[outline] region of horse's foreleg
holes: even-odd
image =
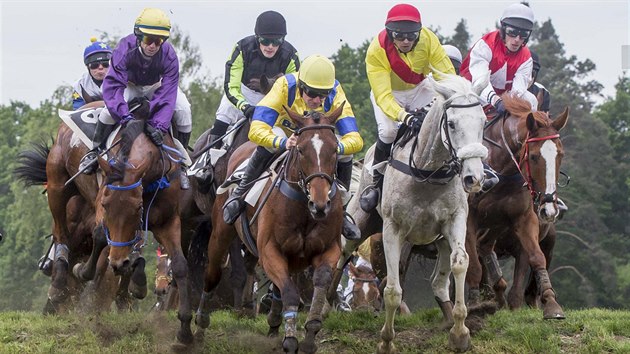
[[[538,288],[538,293],[541,297],[541,301],[543,305],[543,313],[544,319],[564,319],[565,315],[556,300],[556,294],[552,287],[548,272],[547,273],[545,257],[538,242],[538,235],[540,231],[537,216],[532,212],[521,220],[520,219],[517,235],[524,251],[528,254],[530,266],[535,274],[536,281]]]
[[[313,281],[314,289],[311,307],[309,311],[305,326],[306,333],[304,341],[300,345],[300,351],[307,353],[315,353],[317,350],[317,346],[315,342],[315,337],[322,327],[322,314],[326,300],[326,288],[330,285],[332,278],[330,265],[326,264],[323,264],[316,268],[313,277]]]
[[[166,248],[167,253],[171,258],[171,266],[173,278],[177,284],[179,293],[179,297],[178,318],[181,324],[180,329],[177,334],[177,338],[180,343],[188,344],[193,341],[193,337],[191,329],[191,324],[192,316],[189,297],[190,287],[188,280],[188,266],[181,247],[181,228],[179,216],[175,216],[161,228],[153,230],[156,239]]]
[[[465,326],[465,320],[467,316],[467,310],[464,295],[465,278],[469,263],[469,258],[465,248],[466,224],[466,213],[456,215],[453,222],[445,232],[445,237],[449,240],[449,244],[451,249],[450,258],[450,267],[454,277],[455,285],[455,302],[453,312],[454,325],[451,329],[449,335],[449,346],[452,350],[461,351],[465,351],[469,349],[471,344],[469,329]],[[447,293],[448,287],[443,289]]]
[[[435,242],[438,249],[437,261],[433,273],[431,277],[432,281],[431,283],[433,292],[436,300],[443,314],[442,328],[448,328],[452,327],[454,323],[453,314],[453,304],[450,298],[449,292],[450,284],[451,265],[450,256],[451,250],[447,240],[441,239]]]
[[[241,243],[238,238],[234,238],[231,243],[229,249],[231,270],[230,279],[233,295],[233,306],[235,310],[239,312],[243,310],[243,293],[247,278],[247,272],[246,272],[244,260],[241,253]]]
[[[508,297],[508,305],[511,310],[517,309],[522,307],[524,298],[524,285],[525,277],[530,268],[528,259],[526,254],[521,248],[515,258],[515,261],[512,286],[509,292]]]
[[[132,263],[132,271],[130,284],[129,291],[135,298],[140,299],[144,299],[147,294],[147,279],[145,269],[146,262],[140,250],[137,254],[133,254]]]
[[[395,337],[394,324],[394,320],[396,312],[400,305],[402,300],[402,289],[400,285],[399,273],[400,255],[402,247],[402,241],[397,233],[395,233],[391,224],[385,224],[383,232],[383,244],[387,267],[387,284],[383,293],[386,313],[384,326],[382,328],[380,333],[381,337],[381,341],[378,345],[377,350],[378,353],[391,353],[396,351],[393,341]]]
[[[480,292],[479,288],[483,274],[482,268],[477,251],[477,236],[476,221],[473,215],[469,213],[467,220],[465,247],[466,251],[469,256],[469,264],[465,280],[469,288],[468,306],[471,308],[480,304]]]
[[[196,314],[195,322],[200,330],[197,335],[201,336],[204,330],[209,326],[210,320],[211,292],[220,282],[222,271],[222,265],[224,258],[227,253],[235,232],[234,228],[226,224],[220,218],[214,226],[211,233],[207,251],[208,255],[208,264],[207,262],[204,278],[204,287]],[[222,217],[216,213],[218,217]]]
[[[69,264],[69,250],[68,246],[69,238],[69,231],[67,227],[67,223],[66,206],[71,196],[70,192],[64,188],[63,181],[54,181],[52,177],[61,172],[57,169],[50,171],[51,167],[47,166],[47,175],[49,178],[47,189],[49,207],[51,211],[53,219],[53,226],[52,231],[55,248],[55,259],[53,265],[53,273],[51,286],[49,289],[48,296],[53,304],[58,303],[63,301],[67,295],[67,280]]]
[[[93,245],[89,259],[84,263],[77,263],[73,268],[73,274],[78,278],[86,281],[94,279],[96,272],[98,260],[104,249],[108,246],[107,242],[102,224],[95,227],[92,233]]]

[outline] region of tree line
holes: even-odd
[[[557,223],[558,235],[550,272],[559,303],[566,308],[598,307],[630,308],[630,263],[627,256],[630,250],[630,168],[630,79],[620,74],[614,97],[602,97],[602,86],[594,76],[595,64],[589,59],[580,60],[575,56],[567,54],[550,20],[536,24],[528,46],[538,53],[542,66],[538,79],[552,94],[551,114],[552,118],[568,106],[570,110],[570,120],[562,135],[565,152],[561,170],[572,177],[569,185],[559,190],[559,194],[570,208],[566,216]],[[37,261],[46,251],[51,241],[44,238],[51,231],[51,218],[43,188],[25,188],[12,174],[18,152],[29,148],[29,143],[45,141],[50,145],[61,121],[57,116],[57,109],[71,109],[71,87],[61,86],[36,108],[24,102],[14,101],[7,105],[0,105],[0,164],[5,167],[0,170],[0,230],[4,235],[0,250],[0,310],[42,310],[50,279],[37,271]],[[170,40],[177,50],[181,67],[181,85],[192,104],[193,118],[193,139],[212,126],[215,112],[222,96],[222,81],[201,72],[202,60],[198,46],[187,35],[176,28]],[[367,40],[355,49],[344,43],[331,57],[336,68],[337,78],[342,84],[353,107],[367,149],[376,139],[376,125],[370,100],[364,59],[369,44]],[[450,36],[444,36],[439,28],[434,30],[443,44],[452,44],[459,48],[464,56],[473,43],[465,20],[461,19]],[[115,45],[118,38],[103,31],[100,39]]]

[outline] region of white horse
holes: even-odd
[[[399,143],[395,146],[384,176],[382,199],[377,209],[383,220],[383,241],[387,265],[387,285],[384,291],[386,318],[378,348],[378,353],[390,353],[395,351],[393,340],[395,336],[393,325],[395,313],[401,303],[402,293],[399,277],[399,265],[401,249],[405,240],[413,244],[428,244],[435,241],[439,250],[438,261],[432,277],[432,288],[446,319],[455,322],[449,334],[449,346],[458,352],[470,348],[470,333],[464,323],[467,313],[464,298],[464,282],[469,259],[465,249],[466,223],[468,211],[467,193],[480,191],[484,177],[482,161],[487,155],[487,150],[482,144],[483,128],[486,118],[479,102],[479,92],[487,84],[487,80],[473,89],[470,82],[461,77],[448,75],[439,83],[428,77],[429,85],[435,92],[436,98],[421,127],[403,146]],[[364,213],[358,205],[358,198],[353,198],[347,210],[354,216],[362,230],[375,228],[374,215]],[[456,287],[456,296],[454,309],[449,297],[449,277],[452,270]],[[369,171],[364,167],[359,191],[372,181]],[[366,161],[372,158],[373,146],[366,156]]]

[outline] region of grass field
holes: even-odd
[[[95,315],[75,313],[58,316],[46,316],[30,312],[0,312],[0,353],[173,353],[172,346],[179,323],[174,312],[162,313],[110,313]],[[511,312],[500,311],[471,326],[473,348],[470,353],[630,353],[630,312],[600,309],[568,310],[566,320],[543,321],[541,311],[528,309]],[[281,339],[266,337],[267,327],[266,318],[243,319],[228,310],[212,313],[210,328],[206,331],[204,339],[181,352],[192,353],[282,353]],[[379,340],[379,332],[384,320],[382,314],[376,317],[366,313],[330,313],[318,338],[319,353],[373,353]],[[441,315],[437,309],[417,311],[414,315],[396,318],[396,344],[401,353],[447,353],[447,332],[439,329]],[[305,314],[300,314],[300,324],[304,324]]]

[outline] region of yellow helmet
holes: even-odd
[[[327,58],[321,55],[313,55],[306,58],[302,63],[299,70],[298,77],[300,82],[310,88],[318,90],[330,90],[334,87],[335,81],[335,69],[333,63]]]
[[[162,10],[155,8],[145,8],[135,21],[134,32],[137,35],[153,35],[169,38],[171,26],[170,21],[166,14]]]

